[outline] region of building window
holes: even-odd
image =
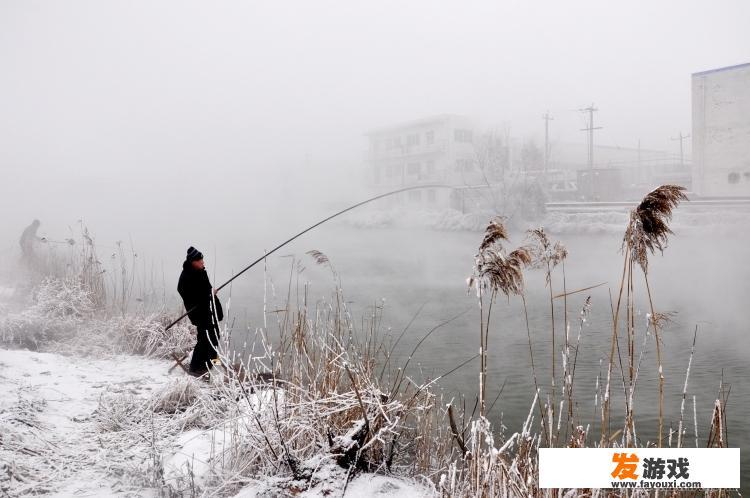
[[[455,129],[454,132],[454,139],[456,142],[471,143],[473,139],[471,130],[463,129]]]
[[[419,175],[420,173],[420,163],[410,163],[409,165],[408,163],[407,171],[409,175]]]
[[[413,190],[408,192],[408,197],[410,202],[421,202],[421,191],[419,190]]]
[[[419,138],[420,138],[418,134],[411,134],[407,135],[407,146],[410,146],[419,145]]]
[[[739,173],[735,172],[731,172],[728,176],[728,182],[731,184],[735,184],[739,182],[740,178],[740,177]]]
[[[426,142],[429,146],[430,145],[434,144],[434,131],[430,130],[431,131],[427,131],[425,135],[426,137]]]
[[[434,204],[436,201],[436,193],[434,189],[431,189],[427,191],[427,198],[429,203]]]
[[[472,160],[468,159],[456,159],[456,171],[461,172],[461,171],[465,172],[469,172],[473,171],[474,167]]]
[[[433,160],[430,160],[426,162],[426,172],[429,177],[433,177],[435,173],[435,164]]]

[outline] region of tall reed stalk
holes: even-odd
[[[552,275],[553,269],[567,257],[567,249],[559,242],[552,243],[542,227],[527,231],[532,241],[531,249],[532,259],[532,265],[545,270],[545,284],[548,289],[550,312],[551,348],[551,381],[550,406],[552,419],[554,419],[556,403],[556,359],[557,353],[556,342],[554,297]],[[567,346],[567,315],[565,321],[565,333]],[[567,306],[567,297],[564,290],[565,304]]]
[[[634,310],[632,269],[637,264],[641,268],[644,278],[650,311],[650,323],[653,329],[656,344],[657,368],[659,383],[659,414],[657,443],[660,448],[663,442],[664,392],[664,379],[659,316],[655,310],[648,275],[649,253],[654,254],[657,249],[662,254],[668,243],[668,235],[673,233],[668,224],[671,219],[674,208],[682,201],[687,199],[684,187],[672,185],[662,185],[647,194],[636,208],[631,211],[622,246],[625,254],[625,267],[627,271],[628,301],[627,324],[631,386],[633,382],[634,344]],[[615,314],[613,337],[613,344],[617,344],[617,332],[620,301],[618,297],[618,304]],[[620,286],[620,297],[626,281],[625,271]],[[611,354],[609,369],[610,373],[613,359]],[[632,420],[632,413],[628,413],[628,420]]]
[[[475,259],[474,270],[468,281],[469,288],[474,288],[477,294],[480,310],[480,344],[479,401],[481,418],[486,415],[487,353],[492,306],[499,292],[509,298],[512,295],[522,295],[524,290],[523,269],[531,264],[531,253],[529,248],[523,246],[507,253],[502,243],[509,240],[503,218],[497,217],[489,223]],[[486,318],[484,311],[484,292],[489,292]]]

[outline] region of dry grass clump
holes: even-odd
[[[94,317],[95,306],[87,289],[76,280],[47,278],[32,292],[30,306],[18,313],[8,313],[0,319],[0,342],[36,349],[52,342],[61,342],[68,343],[72,341],[82,323]]]
[[[76,323],[71,321],[49,321],[27,313],[9,314],[0,319],[0,342],[8,346],[26,348],[34,350],[42,350],[48,345],[51,338],[61,339],[67,341],[72,339],[76,333]]]
[[[113,318],[101,324],[109,329],[113,335],[119,342],[121,352],[161,358],[171,358],[172,353],[182,354],[191,351],[195,344],[195,334],[188,321],[180,322],[168,330],[165,330],[166,325],[170,323],[174,317],[167,313],[162,312],[146,315],[135,315],[129,314]]]
[[[174,414],[184,412],[201,400],[204,394],[197,383],[192,379],[188,377],[184,377],[166,386],[154,395],[152,399],[152,410],[156,413]]]
[[[188,428],[209,428],[212,424],[220,421],[227,410],[225,405],[217,404],[218,398],[211,398],[212,393],[206,384],[191,377],[179,377],[147,397],[137,397],[131,394],[117,394],[102,397],[95,413],[99,428],[102,432],[114,432],[129,431],[143,435],[145,430],[152,430],[143,423],[151,423],[154,417],[163,417],[158,424],[158,431],[174,435]]]
[[[46,277],[33,293],[33,304],[29,309],[30,313],[41,316],[51,320],[58,319],[80,319],[91,318],[97,309],[92,294],[86,286],[79,281],[71,278],[58,279]]]
[[[141,315],[132,314],[109,316],[97,309],[91,293],[86,286],[75,280],[50,278],[45,278],[32,294],[30,306],[18,313],[9,313],[0,319],[0,343],[36,350],[88,355],[125,353],[167,358],[174,352],[179,353],[189,351],[195,344],[194,334],[188,323],[182,323],[165,332],[165,325],[173,318],[164,312]]]
[[[134,426],[143,423],[144,413],[142,400],[132,395],[103,396],[99,401],[99,405],[94,414],[97,420],[99,430],[103,432],[117,432],[129,430]]]

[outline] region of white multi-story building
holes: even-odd
[[[373,130],[368,133],[369,145],[367,156],[369,184],[382,191],[417,185],[439,184],[459,187],[481,183],[482,175],[476,164],[476,155],[474,146],[475,130],[469,118],[456,115],[445,114]],[[444,207],[451,203],[451,189],[427,189],[410,191],[390,199],[391,203],[406,203],[428,207]]]
[[[692,74],[692,111],[693,189],[696,193],[703,196],[750,196],[750,63],[727,67]]]

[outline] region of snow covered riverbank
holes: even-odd
[[[207,496],[214,494],[205,478],[223,457],[224,442],[234,436],[228,423],[202,429],[199,424],[183,424],[182,430],[164,430],[162,422],[151,420],[153,428],[143,427],[145,436],[139,444],[120,445],[126,440],[127,420],[119,419],[132,415],[124,404],[125,414],[111,410],[120,405],[103,403],[103,399],[114,398],[131,401],[131,405],[148,405],[149,401],[177,386],[188,396],[195,396],[191,389],[203,390],[198,396],[209,394],[214,386],[190,379],[176,370],[169,375],[169,361],[126,355],[120,355],[96,359],[20,350],[0,349],[0,495],[15,496],[49,493],[53,496],[159,496],[160,492]],[[348,484],[345,496],[427,496],[427,488],[390,477],[362,474]],[[245,498],[277,495],[273,490],[275,477],[243,487],[237,495]],[[331,474],[325,488],[301,489],[299,496],[323,496],[325,490],[343,492],[345,477],[342,473],[340,482]],[[331,472],[321,463],[320,473]],[[179,418],[182,423],[186,418],[182,411]],[[162,415],[171,410],[162,407]],[[149,432],[157,436],[149,441]]]
[[[0,447],[0,489],[12,496],[45,492],[76,496],[106,496],[137,489],[109,474],[114,466],[125,462],[113,462],[107,457],[120,449],[104,447],[97,436],[98,428],[95,412],[102,396],[120,394],[145,397],[169,381],[167,361],[123,355],[100,359],[66,357],[57,354],[15,350],[0,350],[0,424],[2,443]]]
[[[408,387],[385,394],[374,381],[373,359],[360,357],[354,342],[341,343],[341,338],[353,328],[343,308],[304,332],[307,344],[280,355],[270,344],[246,366],[224,355],[222,365],[208,382],[185,375],[169,358],[190,351],[195,340],[194,331],[186,321],[166,332],[164,325],[174,319],[168,312],[123,314],[95,305],[92,292],[76,278],[44,278],[26,295],[0,305],[0,417],[0,496],[51,494],[55,496],[344,496],[424,496],[434,494],[435,486],[425,471],[414,470],[409,435],[402,455],[396,436],[416,432],[425,412],[435,408],[433,396],[425,386],[407,394]],[[267,380],[272,369],[276,380]]]

